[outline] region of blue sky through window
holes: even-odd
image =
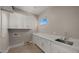
[[[48,19],[46,18],[43,18],[39,19],[39,24],[42,25],[47,25],[48,23]]]

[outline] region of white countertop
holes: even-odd
[[[78,39],[74,39],[70,38],[69,41],[73,42],[73,45],[68,45],[60,42],[54,41],[59,38],[60,38],[61,40],[62,36],[56,35],[52,35],[45,33],[33,33],[33,35],[37,35],[38,36],[49,40],[58,45],[66,46],[67,47],[77,50],[79,50],[79,40]]]

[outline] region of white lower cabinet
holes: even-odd
[[[74,49],[63,45],[59,45],[51,42],[51,52],[54,53],[78,53],[79,51],[78,51]]]
[[[46,39],[42,38],[40,38],[41,40],[41,49],[47,53],[51,52],[50,49],[50,41]]]
[[[38,35],[33,35],[33,43],[34,43],[41,48],[44,52],[49,53],[78,53],[79,51],[72,48],[68,46],[64,45],[64,42],[63,44],[61,43],[54,42],[48,39],[41,37]]]
[[[41,39],[38,35],[37,39],[38,37],[37,42],[38,40],[37,44],[41,49],[42,47],[42,40],[39,39]]]
[[[37,39],[35,35],[33,35],[32,37],[33,41],[32,39],[33,43],[37,44],[36,43],[36,41]]]
[[[60,51],[60,47],[57,45],[51,42],[50,46],[51,44],[51,53],[59,53]]]
[[[38,36],[34,35],[33,36],[33,43],[37,44],[43,51],[48,53],[51,52],[50,49],[50,41]]]

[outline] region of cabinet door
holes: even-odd
[[[18,18],[16,14],[17,13],[11,13],[10,15],[9,24],[9,28],[17,28],[18,27],[17,23],[18,19],[17,21]]]
[[[32,28],[34,24],[32,24],[32,19],[33,21],[32,17],[28,16],[23,15],[25,16],[23,17],[24,21],[24,28],[27,29],[32,29]]]
[[[0,12],[0,51],[2,48],[2,41],[1,43],[2,39],[2,25],[1,14],[1,9]]]
[[[33,43],[34,43],[42,49],[41,44],[42,42],[39,36],[35,35],[33,35]]]
[[[59,45],[55,43],[51,42],[51,53],[66,53],[71,51],[68,51],[66,47],[64,46]]]
[[[57,45],[55,43],[51,42],[50,46],[51,46],[50,50],[51,48],[51,53],[59,53],[61,48]]]
[[[36,41],[37,39],[35,35],[33,35],[32,38],[33,43],[36,44]]]
[[[59,52],[62,53],[78,53],[79,51],[74,49],[70,47],[64,46],[59,46],[60,48]]]
[[[41,37],[37,36],[38,38],[37,42],[38,40],[37,44],[42,50],[41,43],[42,45],[42,41]]]
[[[33,42],[39,46],[44,52],[50,53],[51,52],[50,49],[50,41],[44,38],[37,36],[33,35]]]
[[[50,41],[46,39],[42,38],[44,39],[41,39],[42,44],[41,42],[41,44],[43,51],[47,52],[48,53],[52,52],[50,50]]]
[[[0,40],[1,38],[1,24],[2,26],[1,21],[1,9],[0,12]]]
[[[38,37],[38,43],[37,43],[40,48],[45,52],[49,53],[50,51],[50,41],[48,39],[40,37]]]
[[[23,25],[24,23],[24,28],[27,29],[35,29],[35,26],[37,22],[36,21],[35,17],[31,16],[24,16],[26,15],[23,16],[24,21]]]
[[[3,11],[2,12],[2,19],[1,17],[2,23],[1,22],[2,26],[1,30],[2,28],[2,34],[1,32],[2,40],[1,38],[2,45],[1,43],[2,47],[1,48],[3,51],[7,49],[9,44],[8,31],[8,20],[9,14],[7,12]]]
[[[38,37],[35,35],[33,35],[33,43],[38,44]]]
[[[29,19],[27,22],[27,15],[25,18],[23,15],[23,28],[27,29],[29,21]]]
[[[51,43],[51,52],[54,53],[78,53],[79,51],[74,49],[73,48],[62,45],[58,45],[52,42]]]
[[[17,21],[17,27],[21,29],[25,29],[26,25],[27,24],[25,20],[26,20],[26,16],[22,14],[16,13]]]
[[[23,22],[23,18],[22,20],[19,16],[17,20],[17,25],[16,25],[18,29],[24,29]],[[19,20],[19,18],[20,18],[20,19]]]

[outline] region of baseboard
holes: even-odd
[[[24,44],[24,42],[20,43],[19,43],[15,45],[9,46],[9,50],[11,48],[20,47],[18,46],[23,46]]]

